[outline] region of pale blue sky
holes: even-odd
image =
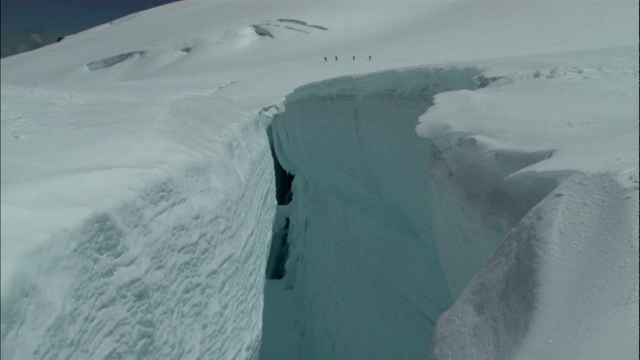
[[[55,42],[59,37],[76,33],[84,30],[142,10],[173,2],[179,0],[1,0],[1,53],[3,57]]]

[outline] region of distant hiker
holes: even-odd
[[[372,57],[370,56],[372,55],[369,55],[369,59],[370,61]]]
[[[339,60],[338,59],[337,55],[336,57],[335,55],[335,61]]]
[[[353,56],[353,61],[355,61],[355,56]]]
[[[325,55],[324,60],[326,62],[327,62],[327,58]]]

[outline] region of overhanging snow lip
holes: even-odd
[[[434,89],[425,87],[429,82],[425,80],[434,80],[453,74],[459,74],[459,80],[467,83],[463,85],[457,86],[455,90],[467,89],[474,90],[480,87],[479,78],[484,70],[477,66],[420,66],[378,71],[372,73],[342,76],[306,84],[296,88],[285,97],[284,105],[290,104],[294,102],[302,102],[315,99],[325,100],[336,99],[349,99],[360,100],[364,98],[374,98],[382,96],[393,96],[407,98],[423,95],[433,96],[440,92],[449,91],[454,89]],[[383,81],[377,84],[372,82],[368,88],[361,85],[373,79]],[[393,89],[402,89],[403,91],[395,93],[384,92]],[[431,85],[439,83],[436,81],[432,81]]]

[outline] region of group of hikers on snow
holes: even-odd
[[[325,55],[324,60],[326,63],[328,60],[328,59]],[[368,60],[371,60],[372,59],[371,55],[369,55]],[[338,56],[335,56],[335,61],[338,61]],[[354,62],[356,57],[354,56],[353,56],[352,59]]]

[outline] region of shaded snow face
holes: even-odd
[[[437,139],[420,138],[415,131],[418,119],[433,103],[434,95],[447,91],[478,88],[483,83],[476,69],[421,69],[380,73],[357,78],[341,78],[304,86],[287,97],[284,110],[274,117],[272,135],[277,160],[287,171],[294,174],[292,203],[278,207],[281,217],[287,217],[287,249],[286,274],[279,285],[266,288],[262,359],[286,356],[309,359],[336,358],[427,358],[433,329],[441,313],[449,308],[464,286],[481,268],[510,228],[532,207],[558,184],[553,179],[503,180],[508,175],[549,156],[551,152],[530,153],[522,151],[488,151],[482,142],[467,134],[451,133]],[[289,343],[279,347],[272,344],[285,331],[266,314],[286,312],[285,305],[294,312],[295,324]]]
[[[634,359],[638,357],[637,339],[638,335],[638,231],[637,227],[638,195],[634,176],[608,173],[588,174],[578,172],[571,175],[538,205],[534,207],[506,237],[484,267],[463,291],[452,308],[441,316],[436,327],[431,354],[432,359],[457,359],[476,358],[505,359],[532,359],[536,358],[557,359],[571,358],[590,359]],[[572,215],[578,208],[579,216]]]

